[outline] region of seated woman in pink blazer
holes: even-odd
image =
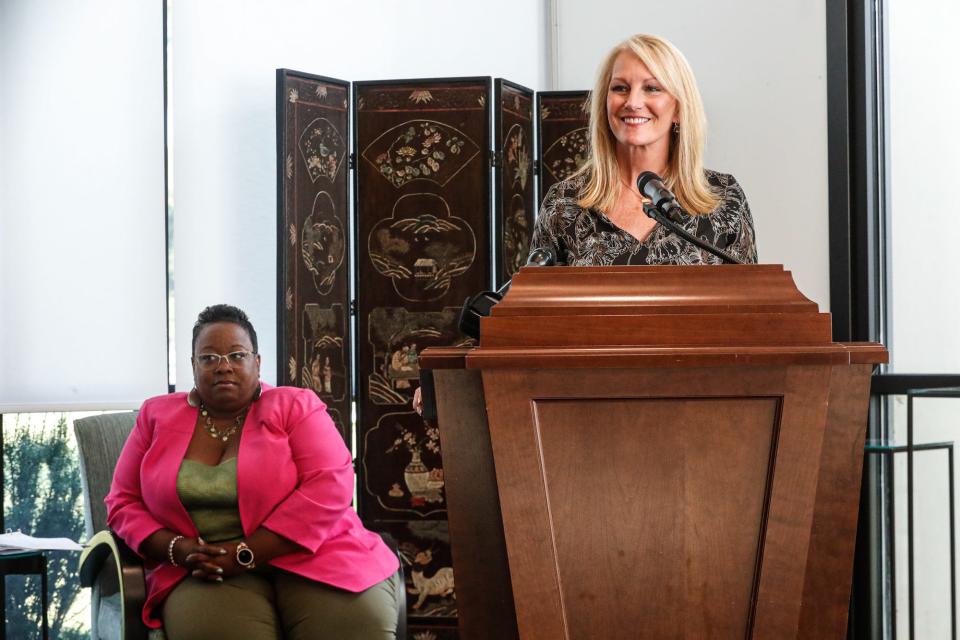
[[[146,400],[118,462],[111,490],[106,499],[109,526],[146,560],[147,597],[142,616],[148,627],[163,627],[169,640],[223,638],[288,638],[393,639],[397,622],[396,582],[397,558],[378,536],[364,529],[351,506],[354,479],[351,456],[321,402],[312,391],[289,387],[272,387],[260,383],[256,333],[244,312],[228,305],[215,305],[202,311],[193,330],[194,390]]]

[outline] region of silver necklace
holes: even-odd
[[[239,430],[242,425],[248,409],[244,409],[240,414],[236,416],[232,425],[226,429],[222,431],[217,428],[205,405],[201,404],[200,410],[205,422],[205,429],[213,439],[219,439],[225,442],[235,433]]]

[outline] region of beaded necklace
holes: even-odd
[[[201,403],[200,410],[204,420],[204,426],[210,437],[221,440],[225,442],[235,433],[239,430],[242,425],[248,410],[247,407],[234,418],[233,424],[224,430],[218,429],[208,411],[203,403]]]

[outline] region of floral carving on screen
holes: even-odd
[[[479,146],[465,134],[448,125],[430,120],[413,120],[396,126],[383,133],[363,151],[362,156],[376,168],[381,176],[397,188],[417,179],[428,180],[443,186],[479,153]]]
[[[417,104],[424,104],[429,103],[433,101],[433,97],[432,93],[428,90],[415,90],[409,95],[409,100]]]
[[[531,166],[529,149],[523,128],[519,125],[513,125],[507,135],[507,140],[504,151],[508,171],[514,185],[519,185],[521,191],[525,189],[530,174]]]
[[[398,422],[394,425],[397,431],[397,436],[391,445],[384,453],[391,454],[404,451],[410,455],[410,461],[404,469],[404,487],[410,495],[411,505],[438,503],[442,501],[443,475],[443,467],[429,468],[422,463],[422,457],[424,452],[440,455],[439,431],[437,427],[425,424],[423,429],[410,429]],[[388,495],[395,497],[403,496],[404,490],[396,484],[388,491]]]
[[[503,246],[503,257],[507,273],[513,275],[524,265],[530,251],[529,245],[531,233],[529,227],[526,206],[524,199],[520,194],[514,194],[511,199],[510,208],[506,215],[504,223]]]
[[[415,412],[392,412],[382,415],[374,427],[366,432],[364,439],[364,479],[366,492],[375,498],[381,508],[388,512],[413,514],[427,516],[445,512],[444,477],[439,441],[439,433],[436,427],[428,427]],[[368,465],[368,461],[376,461],[376,469]]]
[[[415,627],[411,625],[408,629],[410,636],[410,640],[455,640],[459,637],[456,628],[442,627]]]
[[[331,181],[335,178],[341,167],[345,153],[345,143],[343,137],[334,125],[325,118],[316,118],[306,126],[300,137],[298,146],[311,182],[323,177]]]
[[[559,181],[564,180],[572,175],[586,161],[588,144],[588,130],[585,126],[566,133],[550,146],[544,154],[544,167]]]
[[[496,231],[500,248],[496,276],[497,283],[502,283],[513,276],[526,261],[529,250],[529,238],[535,206],[535,197],[533,185],[533,115],[534,107],[533,92],[528,89],[514,85],[503,79],[499,79],[494,82],[497,95],[495,118],[495,131],[498,154],[502,161],[496,165]]]

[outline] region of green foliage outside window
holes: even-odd
[[[40,537],[64,537],[80,541],[84,535],[82,493],[77,454],[73,446],[66,417],[61,414],[55,423],[46,420],[41,424],[16,416],[4,416],[4,500],[5,528]],[[80,592],[77,568],[79,552],[47,552],[48,569],[48,612],[50,637],[67,640],[78,640],[89,636],[85,617],[72,609]],[[39,638],[40,578],[11,576],[6,580],[6,638],[28,639]]]

